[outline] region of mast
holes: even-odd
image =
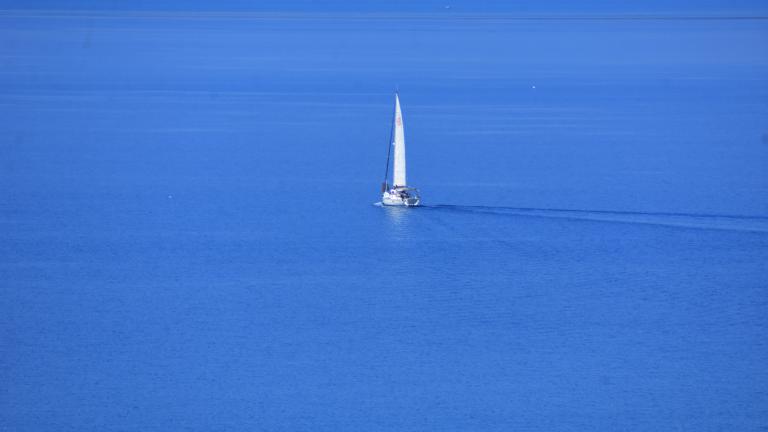
[[[385,173],[384,180],[382,184],[382,192],[386,192],[388,188],[388,176],[390,160],[391,151],[392,151],[394,131],[395,120],[395,116],[397,111],[397,106],[393,112],[392,125],[390,133],[390,137],[387,145],[388,149],[386,164],[385,169]]]
[[[394,138],[393,142],[394,150],[393,187],[399,186],[404,187],[406,186],[406,171],[405,148],[404,129],[402,115],[399,98],[399,93],[396,92],[395,97],[395,107],[393,132]]]

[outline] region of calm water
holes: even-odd
[[[768,20],[563,20],[428,14],[424,15],[143,13],[129,14],[3,12],[0,23],[0,429],[12,431],[236,431],[613,430],[760,431],[768,427],[768,126]],[[425,207],[416,209],[377,208],[395,86],[400,87],[405,118],[410,183],[421,188]]]

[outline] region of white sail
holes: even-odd
[[[387,169],[385,175],[385,179],[382,185],[382,197],[381,204],[387,206],[401,206],[412,207],[420,205],[420,197],[417,189],[411,187],[407,187],[406,179],[405,145],[404,132],[404,128],[399,98],[399,96],[396,92],[395,99],[395,104],[394,121],[392,127],[392,140],[391,145],[394,149],[393,185],[390,189],[387,181],[389,169],[390,153],[392,147],[388,147],[387,164]]]
[[[394,121],[394,141],[392,145],[394,146],[394,158],[393,181],[393,186],[406,186],[406,171],[405,148],[404,130],[401,110],[400,105],[399,97],[396,93]]]

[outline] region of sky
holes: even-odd
[[[648,0],[640,2],[579,2],[560,0],[546,2],[527,0],[513,2],[480,0],[422,0],[417,2],[406,0],[374,1],[355,1],[333,0],[327,1],[305,0],[270,1],[228,0],[215,1],[209,0],[137,0],[129,2],[114,0],[0,0],[0,10],[36,9],[111,10],[154,10],[235,11],[344,12],[423,12],[450,11],[472,13],[634,13],[665,14],[736,14],[753,16],[768,14],[768,2],[755,0]]]

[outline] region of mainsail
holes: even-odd
[[[394,120],[394,139],[392,144],[394,147],[394,158],[393,181],[393,186],[406,186],[406,171],[405,148],[404,130],[399,98],[399,94],[396,94]]]
[[[382,184],[382,199],[381,204],[387,206],[399,206],[414,207],[420,205],[420,197],[417,189],[411,187],[407,187],[406,180],[406,172],[405,149],[404,129],[400,103],[398,94],[396,92],[395,97],[395,106],[391,131],[390,142],[388,146],[387,161],[385,172],[384,181]],[[394,150],[393,184],[391,190],[387,180],[389,172],[390,158],[393,146]]]

